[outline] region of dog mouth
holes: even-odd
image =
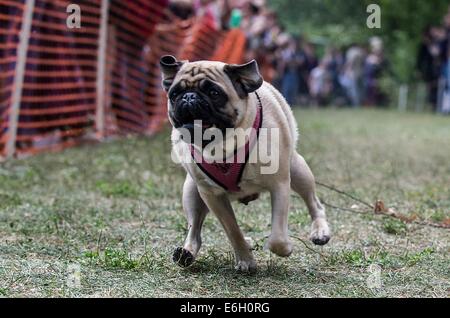
[[[203,148],[216,140],[216,132],[214,132],[215,129],[219,129],[217,125],[212,123],[206,122],[199,120],[195,120],[197,121],[182,124],[175,128],[179,130],[183,136],[182,140],[191,144],[195,144]],[[206,137],[207,134],[210,137]],[[208,131],[211,130],[211,132]]]
[[[181,126],[181,128],[190,129],[188,130],[195,129],[201,129],[204,131],[210,128],[216,128],[216,125],[198,120],[200,121],[195,121],[191,123],[186,123]]]
[[[199,130],[205,131],[211,128],[219,128],[221,125],[210,120],[205,120],[206,115],[202,116],[196,116],[190,112],[179,113],[171,112],[168,114],[172,121],[173,126],[178,129],[182,128],[190,131]]]
[[[197,134],[203,137],[205,133],[206,132],[210,130],[217,129],[219,127],[215,124],[198,120],[199,121],[195,120],[197,121],[182,124],[178,129],[180,128],[189,132],[191,136],[191,138],[194,138]]]
[[[213,129],[220,130],[223,134],[227,128],[234,127],[229,116],[221,109],[216,107],[202,98],[199,94],[194,95],[197,96],[193,102],[191,99],[191,95],[182,100],[179,96],[177,101],[172,101],[172,108],[169,112],[169,116],[171,119],[173,126],[178,129],[188,130],[191,134],[195,132],[198,133],[206,133],[204,132]]]
[[[218,114],[215,110],[208,106],[201,107],[199,106],[186,108],[181,105],[168,113],[174,128],[179,130],[182,134],[186,136],[184,139],[193,141],[200,136],[204,144],[210,143],[216,139],[215,136],[220,133],[223,137],[226,133],[226,129],[234,127],[230,121],[225,116]]]

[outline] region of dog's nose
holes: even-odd
[[[183,95],[182,100],[184,102],[190,106],[194,104],[196,101],[198,97],[196,93],[188,92]]]

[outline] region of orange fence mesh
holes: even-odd
[[[97,40],[100,21],[100,0],[92,1],[81,1],[77,3],[81,9],[84,27],[71,29],[66,28],[66,7],[73,1],[67,0],[36,0],[33,15],[31,34],[29,40],[24,81],[20,107],[16,145],[17,154],[24,154],[47,150],[58,149],[73,145],[79,142],[82,136],[92,129],[92,123],[94,118],[96,105]]]
[[[0,156],[33,154],[37,152],[60,149],[75,145],[86,139],[133,133],[148,134],[157,132],[167,122],[165,94],[160,87],[159,57],[165,54],[172,54],[182,59],[194,60],[211,59],[234,63],[241,62],[245,45],[245,38],[240,30],[225,32],[216,30],[208,18],[193,18],[189,20],[181,20],[172,15],[167,7],[169,0],[137,0],[133,1],[111,0],[76,0],[81,10],[81,28],[67,28],[66,21],[69,15],[66,10],[71,0],[0,0]],[[19,79],[16,70],[22,26],[26,18],[25,9],[31,2],[33,6],[30,34],[27,40],[28,48],[25,57],[24,77],[17,118],[13,117],[11,97]],[[106,29],[105,46],[101,45],[102,22]],[[12,132],[10,125],[15,119],[17,124],[16,134]],[[13,146],[13,153],[7,153],[8,143]],[[108,10],[106,16],[101,13],[106,3]],[[100,54],[103,46],[105,55]],[[99,65],[103,65],[101,73]]]
[[[148,61],[145,57],[146,53],[150,48],[148,41],[154,31],[157,24],[163,19],[165,2],[149,1],[144,0],[128,1],[115,0],[110,3],[106,62],[105,111],[105,128],[104,135],[127,133],[147,133],[152,119],[150,102],[156,102],[150,98],[155,97],[155,92],[150,88],[153,77],[157,76],[157,69],[151,69]]]

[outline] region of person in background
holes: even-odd
[[[242,11],[240,8],[236,7],[230,11],[229,22],[227,28],[228,29],[233,29],[240,28],[242,21],[243,16]]]
[[[311,45],[304,40],[306,39],[300,38],[298,46],[299,46],[299,52],[298,50],[299,60],[298,72],[299,76],[299,85],[298,89],[299,97],[299,101],[300,105],[308,105],[310,97],[309,86],[309,77],[312,70],[317,66],[317,61],[313,49],[308,50],[307,45]]]
[[[319,106],[323,106],[328,104],[330,96],[332,92],[333,87],[332,82],[332,77],[329,71],[329,66],[330,60],[327,58],[323,58],[320,62],[318,66],[314,68],[311,72],[309,82],[309,91],[311,95],[313,105]]]
[[[183,20],[189,19],[195,15],[194,6],[193,0],[171,0],[169,3],[169,9],[174,15]]]
[[[253,0],[248,2],[245,10],[244,11],[244,18],[242,22],[242,26],[247,38],[247,53],[246,60],[256,59],[259,50],[263,45],[263,38],[264,32],[266,28],[267,17],[265,13],[265,0]]]
[[[282,53],[287,45],[290,39],[290,35],[286,32],[281,25],[279,35],[275,38],[273,53],[273,62],[275,69],[275,76],[273,84],[281,93],[282,87],[283,73],[285,69],[284,64],[282,58]]]
[[[315,48],[313,44],[309,42],[305,42],[304,47],[303,45],[303,50],[306,57],[307,65],[307,67],[310,73],[316,66],[317,68],[318,64],[318,60]]]
[[[386,62],[384,56],[383,47],[383,43],[380,37],[374,37],[370,39],[370,53],[367,55],[364,66],[364,76],[363,80],[365,96],[365,104],[372,106],[380,106],[385,104],[386,99],[380,87],[380,82],[383,71],[384,71]]]
[[[212,29],[219,30],[223,28],[222,20],[223,8],[224,4],[223,1],[207,0],[194,0],[194,8],[197,15],[203,17],[207,23]]]
[[[362,103],[363,93],[363,84],[362,86],[364,63],[366,54],[363,48],[360,45],[352,44],[346,53],[346,60],[340,82],[345,89],[348,97],[353,107],[360,107]]]
[[[297,40],[291,37],[286,44],[284,49],[281,52],[281,73],[283,74],[281,83],[282,93],[291,107],[295,105],[297,101],[297,96],[299,84],[299,75],[298,68],[301,62],[301,57],[299,54],[298,49]]]
[[[444,64],[447,60],[449,55],[450,37],[450,6],[445,17],[444,18],[443,26],[445,34],[444,36],[443,34],[443,38],[440,45],[441,51],[441,57]]]
[[[446,114],[450,114],[450,6],[447,14],[444,18],[445,38],[442,42],[441,45],[442,70],[442,77],[445,84],[444,89],[442,95],[442,104],[439,110],[442,113]]]
[[[423,32],[422,39],[418,52],[416,67],[420,77],[426,84],[428,95],[428,100],[435,112],[437,110],[438,94],[438,82],[441,70],[441,55],[440,44],[438,38],[438,32],[435,27],[427,26]]]
[[[264,14],[266,18],[265,28],[261,34],[261,41],[259,41],[259,48],[255,52],[255,59],[257,60],[260,67],[260,71],[264,79],[269,82],[274,82],[276,75],[276,60],[275,53],[277,49],[276,40],[281,31],[276,13],[270,10],[265,10]]]
[[[342,51],[334,47],[329,47],[326,54],[324,58],[327,63],[327,70],[331,79],[332,90],[330,96],[330,101],[334,104],[342,106],[348,102],[345,91],[340,82],[340,77],[341,73],[344,63],[344,57]]]

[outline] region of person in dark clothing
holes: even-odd
[[[309,88],[309,77],[312,70],[317,66],[317,62],[314,53],[311,49],[308,53],[306,48],[307,44],[304,39],[300,39],[299,44],[299,53],[298,51],[299,59],[298,73],[299,75],[299,85],[298,90],[300,103],[303,105],[307,105],[309,102],[310,93]]]
[[[442,51],[438,42],[434,38],[432,34],[432,27],[428,27],[423,31],[422,41],[419,48],[417,59],[417,69],[421,78],[427,84],[428,98],[435,112],[437,110],[438,96],[438,82],[441,71],[442,59],[441,55]]]
[[[442,40],[441,45],[441,58],[444,63],[449,57],[449,50],[450,42],[449,44],[450,38],[450,6],[447,14],[444,18],[444,22],[445,34],[445,38]]]
[[[181,19],[186,20],[194,16],[195,14],[194,5],[192,0],[172,0],[169,4],[169,8],[170,12]]]
[[[301,56],[298,50],[297,41],[294,39],[290,39],[288,43],[281,53],[281,61],[283,70],[282,73],[283,73],[281,85],[283,95],[291,106],[291,107],[295,105],[297,101],[298,90],[300,79],[300,75],[298,71],[298,68],[301,62]]]
[[[348,102],[347,99],[345,90],[342,86],[340,82],[340,76],[345,62],[343,53],[341,50],[334,47],[330,47],[328,54],[328,61],[329,59],[328,67],[328,71],[331,77],[332,85],[332,103],[338,106],[342,106]]]
[[[441,45],[442,66],[441,67],[442,73],[441,75],[445,82],[444,89],[442,96],[441,106],[439,104],[439,111],[444,114],[450,114],[450,5],[446,16],[444,18],[445,37]]]

